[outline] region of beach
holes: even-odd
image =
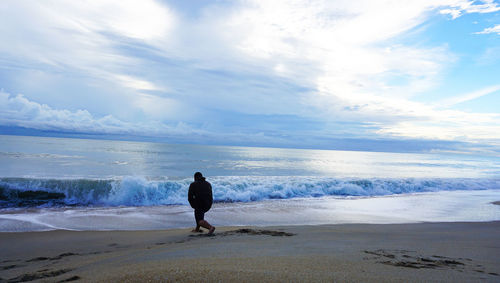
[[[424,154],[212,146],[29,137],[2,136],[0,140],[0,271],[0,282],[201,282],[500,282],[500,184],[498,159],[482,156],[464,156],[451,154]],[[217,227],[214,236],[191,233],[194,223],[193,211],[187,200],[188,190],[196,170],[201,170],[212,186],[214,202],[205,219]]]
[[[0,0],[0,151],[0,282],[443,282],[500,282],[500,22],[500,0],[411,1],[342,1],[306,0],[284,1],[178,1],[150,0],[60,1]]]
[[[147,231],[67,231],[61,230],[41,232],[0,233],[0,246],[1,254],[0,277],[2,282],[20,282],[33,280],[67,282],[72,281],[95,282],[226,281],[260,282],[274,281],[402,282],[442,281],[451,282],[468,282],[475,281],[498,282],[500,278],[500,221],[488,222],[421,223],[413,224],[355,224],[258,227],[218,227],[214,235],[190,233],[190,229],[178,229]]]

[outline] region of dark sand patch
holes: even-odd
[[[282,236],[293,236],[296,234],[281,231],[269,230],[251,229],[245,228],[241,228],[243,229],[232,230],[219,233],[209,234],[202,234],[190,235],[189,237],[195,238],[202,237],[222,237],[226,236],[242,234],[255,235]]]
[[[62,269],[60,270],[49,271],[43,270],[45,271],[39,271],[35,273],[30,273],[21,275],[10,279],[6,282],[12,283],[17,282],[23,282],[36,280],[40,279],[56,277],[71,271],[71,269]]]
[[[26,261],[26,262],[30,262],[41,261],[49,260],[49,258],[47,257],[35,257],[37,258],[33,258]]]
[[[245,229],[237,229],[239,230],[228,231],[224,233],[227,233],[228,235],[233,234],[239,234],[260,235],[279,236],[293,236],[296,234],[286,232],[270,230],[265,230]]]
[[[451,269],[463,272],[467,267],[471,267],[473,271],[480,273],[486,273],[492,275],[499,276],[494,272],[486,272],[481,265],[473,265],[471,258],[451,258],[438,255],[426,256],[418,254],[414,251],[398,250],[389,250],[379,249],[371,251],[369,250],[364,250],[364,253],[375,256],[371,258],[363,258],[366,260],[374,259],[379,263],[392,266],[419,269]]]
[[[287,237],[297,235],[295,234],[286,232],[271,230],[250,229],[246,228],[240,229],[221,232],[211,234],[205,233],[190,235],[189,234],[189,238],[177,241],[174,243],[183,243],[191,240],[203,238],[216,238],[237,235],[262,235],[283,237],[283,236]]]
[[[64,280],[58,282],[69,282],[79,280],[82,278],[78,276],[73,276]]]
[[[388,250],[380,249],[372,251],[366,250],[365,249],[364,253],[374,255],[376,260],[380,263],[394,266],[411,268],[422,269],[420,268],[441,269],[455,269],[460,267],[465,266],[465,262],[459,261],[464,259],[455,259],[442,256],[423,256],[416,253],[417,252],[402,250]]]
[[[116,248],[122,249],[125,249],[131,247],[128,245],[121,245],[117,243],[111,243],[106,246]]]
[[[0,263],[6,263],[18,261],[19,260],[5,260]]]
[[[25,261],[28,262],[43,261],[48,260],[52,261],[55,260],[59,260],[63,258],[64,257],[79,255],[80,254],[74,253],[69,252],[67,253],[63,253],[55,257],[39,257],[33,258],[29,260]]]
[[[4,266],[0,267],[1,270],[6,270],[18,267],[21,267],[21,265],[6,265],[8,266]]]

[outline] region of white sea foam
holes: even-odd
[[[268,226],[275,225],[305,225],[359,223],[386,224],[393,223],[484,221],[500,221],[500,206],[491,203],[500,200],[500,190],[481,190],[479,191],[445,191],[370,197],[332,197],[283,199],[241,203],[216,203],[206,215],[206,219],[215,226],[229,225],[233,226],[244,225]],[[171,205],[169,206],[115,207],[66,207],[62,208],[10,209],[0,214],[0,231],[6,232],[23,231],[38,231],[59,229],[80,230],[145,230],[190,227],[194,225],[193,209],[185,205]]]
[[[399,179],[379,179],[373,178],[367,179],[312,177],[270,177],[240,176],[238,177],[215,177],[208,179],[212,183],[214,202],[251,202],[274,199],[313,198],[328,196],[378,196],[411,193],[445,191],[468,190],[500,189],[500,179],[421,179],[417,178]],[[187,192],[191,179],[171,180],[149,180],[143,177],[130,177],[119,179],[91,180],[87,179],[42,179],[8,178],[0,179],[0,206],[5,207],[43,206],[47,207],[69,205],[88,206],[145,206],[168,205],[187,205]]]

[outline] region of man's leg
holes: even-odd
[[[200,230],[200,226],[198,225],[194,228],[196,229],[194,229],[190,232],[199,232],[200,233],[204,231]]]
[[[215,232],[215,227],[210,224],[205,220],[200,220],[198,223],[198,225],[205,228],[209,230],[208,234],[213,234],[214,230]]]
[[[212,234],[215,230],[215,228],[206,221],[204,220],[204,216],[205,212],[200,210],[199,211],[195,211],[195,214],[197,222],[198,227],[200,226],[209,230],[208,234]]]
[[[194,211],[195,217],[196,226],[195,229],[192,230],[192,232],[203,232],[200,230],[200,226],[199,223],[202,219],[203,221],[203,214],[205,213],[199,213],[201,212],[196,210]]]

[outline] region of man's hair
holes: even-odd
[[[204,178],[201,172],[196,172],[194,175],[194,179],[197,180],[203,180]]]

